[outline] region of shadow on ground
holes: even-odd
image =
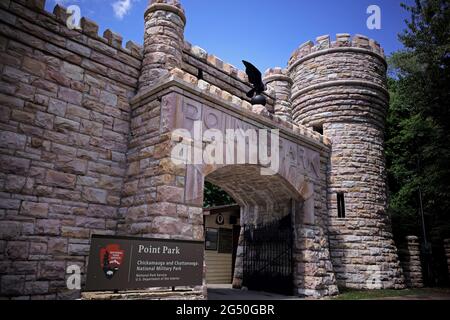
[[[391,290],[373,290],[369,291],[351,290],[342,292],[340,295],[333,297],[328,297],[323,299],[340,300],[450,300],[450,288],[421,288],[419,289]],[[240,290],[232,289],[231,285],[208,285],[208,300],[305,300],[304,298],[292,296],[288,296],[272,293],[247,290]]]
[[[208,285],[208,300],[301,300],[301,297],[290,296],[286,296],[272,293],[255,291],[247,290],[240,290],[232,289],[231,285]]]

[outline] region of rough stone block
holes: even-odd
[[[5,240],[10,240],[16,238],[21,235],[22,226],[21,222],[11,221],[3,221],[0,225],[0,230],[1,238]],[[0,200],[0,201],[0,202],[4,200]]]
[[[61,222],[60,220],[52,219],[38,219],[35,225],[35,233],[41,235],[58,235],[60,234]]]
[[[40,262],[39,264],[37,276],[38,276],[38,279],[45,280],[64,280],[65,278],[66,273],[65,266],[65,262],[61,261],[46,261],[44,262]]]
[[[23,201],[22,204],[20,211],[20,214],[23,215],[41,218],[47,217],[49,208],[49,204],[47,203],[42,203]]]
[[[117,48],[121,48],[122,46],[123,37],[119,34],[115,33],[109,29],[108,29],[104,31],[103,37],[107,40],[110,45]]]
[[[1,293],[4,295],[8,295],[12,296],[17,295],[15,296],[20,295],[24,293],[24,290],[25,276],[13,275],[2,275],[1,278]]]
[[[66,254],[67,252],[67,239],[63,238],[50,238],[48,241],[48,254],[52,255],[61,254]]]
[[[50,185],[51,186],[55,186],[67,188],[74,188],[75,186],[76,180],[76,176],[72,174],[60,172],[52,170],[48,170],[46,176],[45,180],[46,184]]]
[[[184,199],[184,188],[175,187],[171,186],[161,186],[157,187],[157,201],[161,202],[182,203],[183,203]]]
[[[29,250],[29,243],[25,241],[9,241],[7,243],[5,252],[6,256],[9,260],[25,260],[28,258]]]
[[[102,189],[94,188],[84,188],[82,194],[83,199],[86,201],[96,203],[106,204],[107,195],[108,195],[107,191]]]
[[[67,103],[56,99],[50,98],[48,109],[49,114],[50,113],[61,117],[65,115],[67,107]]]
[[[22,150],[25,148],[26,140],[26,136],[21,134],[18,134],[13,132],[5,131],[1,131],[0,134],[0,148],[13,149],[17,149]]]
[[[91,20],[88,19],[84,17],[82,17],[81,21],[80,21],[83,32],[88,35],[94,37],[98,37],[98,32],[99,28],[97,24]]]

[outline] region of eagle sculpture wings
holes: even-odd
[[[254,87],[247,93],[247,97],[252,98],[252,104],[259,104],[266,105],[266,99],[262,94],[266,89],[266,87],[262,80],[262,74],[254,65],[249,62],[243,60],[242,61],[246,68],[246,73],[248,77],[249,81]]]

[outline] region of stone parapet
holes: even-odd
[[[144,17],[151,13],[152,12],[160,10],[172,12],[179,16],[182,20],[185,25],[186,23],[186,18],[184,9],[181,4],[182,3],[178,0],[148,0],[149,4],[146,11],[145,12]]]
[[[87,43],[87,37],[96,39],[106,45],[109,45],[119,50],[124,53],[132,56],[138,59],[142,59],[142,46],[132,41],[128,41],[124,47],[122,41],[123,37],[119,34],[115,33],[108,29],[104,32],[103,36],[98,35],[99,27],[97,23],[85,17],[81,17],[80,24],[80,29],[67,30],[61,29],[60,32],[68,36],[72,36],[77,41]],[[24,17],[33,18],[32,22],[43,27],[51,25],[51,20],[57,21],[61,24],[65,26],[69,17],[67,12],[67,8],[60,4],[56,4],[52,13],[45,10],[45,0],[39,0],[17,1],[6,1],[10,5],[5,4],[0,8],[7,9],[16,13],[20,14],[21,7],[25,7],[32,10],[33,14],[28,11],[23,11],[21,15]],[[118,55],[119,59],[123,55]],[[81,36],[81,34],[87,36],[85,37]]]
[[[304,60],[313,58],[317,55],[338,52],[349,51],[370,53],[379,56],[383,61],[385,57],[383,49],[378,42],[363,35],[356,34],[352,37],[349,33],[336,34],[336,40],[332,41],[329,34],[317,37],[315,42],[312,41],[308,41],[299,46],[294,52],[289,60],[289,69],[293,68],[298,64],[303,62]]]
[[[185,40],[184,45],[183,65],[181,69],[197,77],[201,69],[202,79],[218,87],[223,90],[227,91],[243,100],[250,102],[250,100],[245,94],[250,90],[252,86],[248,81],[248,77],[244,71],[224,61],[218,57],[205,51],[205,50],[198,46],[193,45]],[[264,94],[267,99],[267,106],[272,109],[275,97],[273,91],[267,90]]]
[[[240,109],[248,111],[274,122],[281,126],[293,131],[298,134],[312,139],[321,144],[329,146],[330,144],[330,140],[319,133],[303,125],[299,125],[285,120],[268,112],[265,108],[261,108],[257,105],[253,106],[250,102],[241,99],[222,89],[203,80],[198,80],[198,78],[180,69],[176,68],[170,72],[170,76],[191,85],[202,92],[218,97],[219,99]],[[132,100],[132,104],[137,101],[145,99],[145,91],[142,95],[138,95]],[[161,79],[162,82],[167,82],[167,79]]]
[[[330,42],[329,36],[318,37],[316,46],[309,42],[301,46],[294,54],[289,64],[289,74],[294,83],[292,87],[292,112],[293,118],[296,122],[311,126],[320,126],[326,122],[355,122],[372,123],[383,129],[389,100],[389,96],[386,85],[386,63],[384,57],[380,52],[379,45],[363,36],[354,36],[352,41],[349,36],[338,35],[336,42]]]
[[[274,113],[279,117],[288,122],[292,121],[291,89],[293,82],[291,78],[287,74],[287,70],[279,68],[271,68],[266,71],[263,80],[266,85],[273,90],[275,98],[274,109]]]

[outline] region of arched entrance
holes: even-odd
[[[293,244],[295,240],[295,234],[293,226],[295,222],[295,215],[293,210],[302,203],[301,196],[287,180],[278,174],[274,175],[261,175],[259,166],[253,165],[230,165],[216,169],[205,176],[205,180],[218,186],[229,194],[240,205],[240,232],[236,254],[233,279],[233,287],[237,288],[246,287],[252,290],[258,290],[281,293],[290,295],[294,294],[294,275]]]
[[[206,99],[202,96],[181,94],[178,90],[161,97],[161,110],[160,127],[156,137],[157,145],[149,136],[144,139],[149,145],[141,149],[129,169],[131,175],[139,177],[127,183],[123,191],[131,195],[127,200],[133,204],[127,209],[125,228],[128,234],[147,235],[185,240],[204,241],[203,208],[204,181],[209,181],[219,186],[230,194],[240,206],[242,223],[261,230],[263,226],[279,223],[289,215],[290,226],[288,234],[292,240],[292,270],[284,272],[292,276],[292,286],[296,295],[317,296],[331,294],[337,290],[328,248],[327,229],[327,184],[326,177],[329,149],[322,141],[309,132],[261,117],[247,110],[236,108],[222,101]],[[255,250],[245,250],[242,244],[238,249],[233,283],[235,287],[244,286],[244,261],[266,263],[267,257],[254,254]],[[271,256],[271,248],[258,250]],[[240,242],[244,244],[244,231],[240,231]],[[275,244],[276,238],[266,244]],[[149,194],[140,196],[141,191]]]

